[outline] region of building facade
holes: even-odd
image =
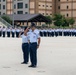
[[[5,14],[6,12],[6,0],[0,0],[0,14]]]
[[[44,15],[52,15],[52,0],[30,0],[30,13],[40,13]]]
[[[53,0],[53,5],[54,3],[53,10],[54,8],[54,13],[59,13],[65,16],[66,17],[72,17],[76,18],[76,14],[75,16],[76,12],[76,0]]]
[[[29,0],[0,0],[0,15],[7,14],[14,14],[12,13],[17,14],[25,14],[29,13]]]
[[[5,14],[12,14],[13,12],[14,11],[14,14],[29,14],[27,13],[34,14],[39,13],[45,15],[52,15],[52,0],[13,0],[15,1],[11,0],[0,0],[0,7],[1,7],[0,11],[0,15]],[[12,7],[14,7],[14,10],[13,9]],[[3,5],[4,5],[4,6],[3,7]]]
[[[75,16],[76,12],[76,5],[75,7],[76,3],[76,0],[0,0],[0,15],[7,14],[13,14],[11,13],[18,14],[26,14],[30,13],[31,14],[35,14],[39,13],[45,15],[50,15],[51,16],[56,13],[60,13],[66,16],[67,17],[75,17],[76,19],[76,14]],[[13,9],[14,7],[14,11]]]

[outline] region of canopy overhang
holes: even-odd
[[[14,18],[14,22],[50,22],[51,20],[46,18],[46,17],[40,14],[16,14],[12,15],[7,15],[12,19],[13,16]]]

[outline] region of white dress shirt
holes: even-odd
[[[38,38],[40,38],[39,32],[36,28],[34,31],[29,32],[28,37],[30,42],[32,43],[37,42]]]
[[[6,30],[6,28],[3,28],[2,31],[5,32]]]
[[[21,36],[22,40],[22,43],[28,43],[28,36],[25,36],[23,33]]]
[[[20,32],[20,29],[16,29],[16,32]]]
[[[12,29],[7,29],[7,32],[10,32],[11,30]]]
[[[12,29],[12,32],[15,32],[15,29]]]

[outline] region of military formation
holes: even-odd
[[[65,36],[75,36],[76,38],[76,29],[39,29],[40,33],[40,36],[43,37],[52,37]]]
[[[49,29],[51,28],[47,29],[45,28],[41,29],[41,27],[39,30],[41,38],[42,37],[52,37],[65,36],[71,36],[69,37],[73,36],[76,37],[76,29],[73,28],[69,29]],[[18,27],[13,28],[15,27],[7,27],[9,28],[4,27],[0,27],[0,37],[10,37],[14,38],[14,37],[18,38],[20,32],[24,32],[24,28]]]
[[[19,37],[19,33],[25,30],[22,29],[24,28],[17,27],[13,28],[15,27],[6,27],[8,28],[4,27],[0,27],[0,37],[13,37],[11,38],[17,37],[18,38]]]

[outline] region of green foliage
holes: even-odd
[[[11,24],[12,22],[12,21],[9,16],[5,15],[6,16],[1,16],[2,20],[3,19],[7,22]]]
[[[55,14],[53,17],[53,19],[54,21],[62,19],[64,17],[60,14]]]
[[[69,27],[69,19],[64,17],[63,20],[64,21],[62,26],[65,27]]]
[[[53,17],[54,25],[60,27],[69,27],[69,24],[73,25],[75,22],[76,21],[72,18],[70,19],[68,18],[64,18],[66,17],[60,14],[55,14]]]
[[[59,27],[63,25],[64,22],[61,18],[60,20],[56,20],[54,23],[54,25],[59,26]]]
[[[45,23],[50,25],[51,23],[52,25],[52,20],[51,16],[44,16],[51,21],[47,22]]]
[[[69,24],[72,25],[74,25],[75,21],[75,19],[74,18],[70,18],[69,20]]]
[[[63,26],[64,22],[64,17],[60,14],[55,14],[53,17],[54,25],[55,25],[59,27]]]

